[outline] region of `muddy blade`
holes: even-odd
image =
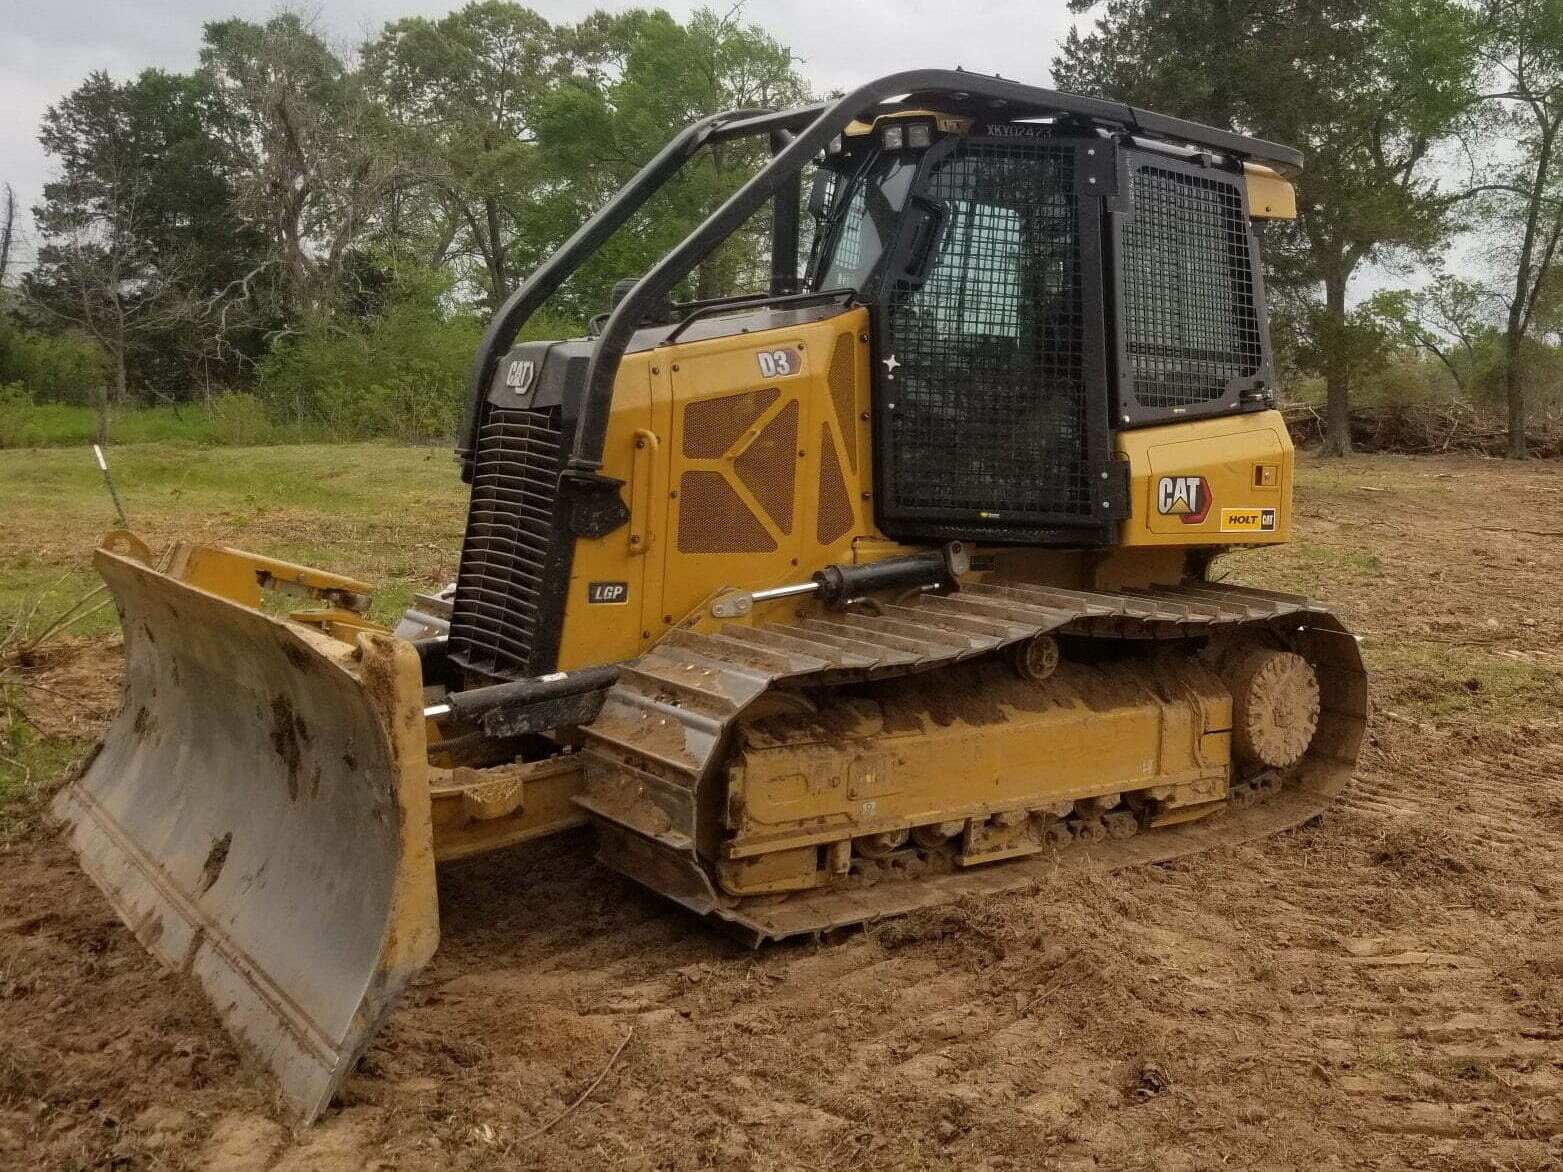
[[[135,561],[101,550],[96,561],[119,606],[125,633],[126,677],[123,704],[90,768],[55,799],[82,864],[145,946],[163,961],[194,976],[236,1040],[276,1075],[284,1101],[303,1123],[324,1109],[392,1004],[434,952],[438,931],[418,663],[411,646],[385,636],[363,635],[357,649],[177,581]]]

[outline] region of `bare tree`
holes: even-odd
[[[5,184],[4,189],[3,211],[0,211],[0,288],[3,288],[8,274],[15,232],[15,199],[14,192],[10,184]]]

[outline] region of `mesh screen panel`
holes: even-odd
[[[903,515],[930,510],[958,510],[1021,519],[1076,519],[1092,515],[1091,471],[1085,423],[1088,393],[1084,359],[1085,310],[1082,291],[1082,254],[1073,144],[1042,141],[998,144],[967,140],[936,166],[922,195],[944,206],[945,220],[936,256],[920,288],[898,287],[889,294],[886,355],[898,364],[883,386],[891,432],[884,475],[893,510]]]
[[[1119,292],[1122,314],[1124,371],[1136,403],[1150,411],[1169,411],[1223,399],[1234,381],[1256,376],[1265,361],[1248,228],[1237,178],[1214,173],[1193,174],[1138,160],[1131,168],[1133,212],[1121,230]]]
[[[799,402],[793,399],[764,428],[754,442],[733,461],[733,470],[783,534],[790,534],[793,524],[796,454],[798,438]]]
[[[685,457],[697,459],[714,459],[723,456],[781,395],[777,388],[767,388],[691,403],[684,409],[682,450]]]
[[[558,409],[522,410],[490,408],[479,433],[467,527],[459,567],[449,635],[450,658],[465,668],[490,675],[525,676],[551,671],[562,598],[551,578],[561,573],[555,534],[555,500],[564,447]]]
[[[857,466],[856,391],[855,382],[856,368],[853,337],[850,333],[842,333],[837,338],[828,370],[827,379],[849,465],[855,471]]]
[[[692,469],[681,474],[679,494],[678,550],[685,553],[754,553],[774,551],[778,546],[762,523],[745,504],[720,472]]]
[[[816,540],[823,545],[832,544],[850,531],[854,523],[854,516],[850,499],[828,425],[821,424],[820,494],[816,528]]]

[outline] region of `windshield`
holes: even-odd
[[[878,155],[863,173],[848,181],[845,189],[835,192],[820,233],[825,246],[817,268],[816,289],[850,288],[864,291],[881,257],[892,242],[895,228],[917,168],[916,158],[903,155]]]

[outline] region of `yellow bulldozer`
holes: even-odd
[[[524,282],[495,315],[475,359],[457,453],[471,503],[453,590],[419,599],[398,632],[367,619],[371,584],[235,550],[181,543],[155,554],[129,532],[110,533],[95,558],[120,610],[126,649],[125,699],[98,755],[55,802],[83,865],[146,948],[197,979],[240,1046],[276,1075],[284,1102],[301,1122],[318,1115],[437,942],[436,865],[586,824],[604,864],[754,943],[825,932],[955,899],[1043,884],[1061,868],[1153,862],[1266,834],[1315,816],[1350,778],[1366,719],[1366,684],[1356,640],[1328,609],[1301,598],[1212,580],[1221,552],[1286,541],[1292,521],[1293,450],[1275,395],[1256,222],[1295,216],[1296,150],[1119,104],[953,70],[891,75],[833,101],[794,109],[729,111],[689,126]],[[623,282],[585,338],[514,344],[529,318],[631,216],[703,149],[747,141],[754,174],[645,275]],[[676,302],[683,281],[734,233],[769,225],[769,268],[754,295]]]

